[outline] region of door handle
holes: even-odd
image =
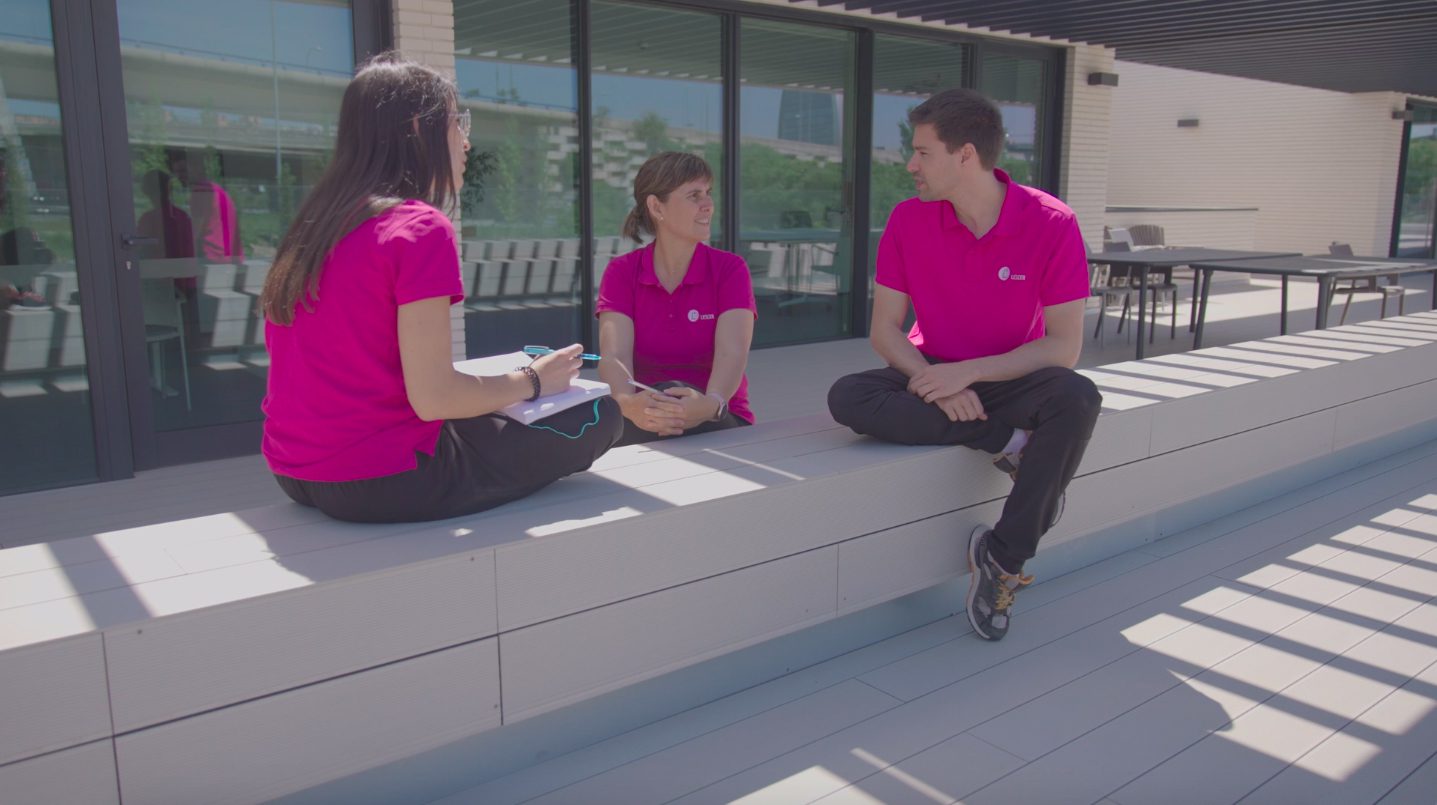
[[[153,236],[142,236],[126,234],[121,237],[122,244],[127,248],[134,248],[138,246],[151,245],[160,245],[160,238]]]

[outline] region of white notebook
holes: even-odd
[[[542,397],[533,401],[523,401],[501,408],[498,413],[525,424],[529,424],[567,409],[611,393],[607,383],[576,377],[567,390]],[[534,359],[525,353],[517,352],[467,360],[453,363],[456,370],[474,376],[490,376],[506,374],[521,366],[528,365]]]

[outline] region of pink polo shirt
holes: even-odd
[[[705,390],[712,370],[717,317],[728,310],[741,309],[757,313],[749,269],[740,256],[699,243],[682,282],[671,295],[657,279],[653,258],[653,244],[612,259],[603,273],[595,313],[620,312],[634,321],[635,339],[633,360],[635,379],[648,385],[675,379]],[[729,409],[739,418],[751,423],[755,418],[748,407],[746,374],[729,402]]]
[[[1045,335],[1042,308],[1088,297],[1089,289],[1086,252],[1074,213],[1064,203],[1041,191],[1015,183],[999,168],[994,175],[1009,186],[996,225],[979,240],[960,222],[948,201],[925,202],[915,198],[900,203],[893,211],[878,247],[876,283],[909,295],[917,318],[908,338],[925,355],[948,362],[1002,354]]]
[[[406,395],[397,332],[398,306],[433,297],[449,297],[451,304],[463,299],[455,232],[447,216],[423,202],[410,200],[364,222],[339,241],[325,261],[312,313],[299,304],[291,326],[266,322],[266,343],[271,358],[267,395],[261,407],[266,415],[262,451],[274,473],[303,480],[329,482],[360,480],[401,473],[417,467],[417,451],[432,456],[442,423],[422,421],[414,412]]]

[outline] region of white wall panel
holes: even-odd
[[[1152,451],[1159,453],[1241,432],[1285,418],[1339,405],[1367,396],[1410,384],[1412,377],[1431,376],[1437,368],[1437,345],[1425,345],[1387,354],[1369,355],[1353,360],[1326,360],[1329,365],[1237,387],[1213,391],[1205,395],[1177,400],[1152,408],[1153,424]],[[1309,359],[1238,345],[1198,353],[1220,355],[1225,359],[1283,362],[1304,362]]]
[[[110,736],[109,700],[106,688],[103,648],[98,634],[0,652],[0,764],[47,752]]]
[[[498,641],[493,638],[118,737],[116,743],[122,799],[130,803],[251,803],[275,798],[430,749],[499,725]]]
[[[1349,242],[1358,254],[1387,254],[1403,125],[1389,114],[1405,101],[1388,93],[1351,94],[1119,61],[1120,85],[1112,89],[1112,118],[1107,191],[1107,204],[1176,207],[1256,207],[1255,248],[1323,254],[1331,241]],[[1198,118],[1197,128],[1177,128],[1180,118]],[[1143,222],[1164,223],[1156,217]]]
[[[717,484],[749,476],[757,487],[770,478],[785,482],[746,493],[741,500],[721,499],[655,512],[641,520],[597,526],[581,533],[561,534],[500,548],[497,555],[500,630],[508,630],[843,540],[1006,495],[1012,482],[993,468],[985,455],[959,448],[912,448],[864,442],[849,448],[773,463],[766,468],[685,479],[663,494],[701,499],[713,495]],[[833,501],[871,500],[863,507],[834,506]],[[807,479],[799,483],[783,474]]]
[[[837,547],[831,547],[770,562],[518,630],[501,634],[505,723],[510,723],[639,681],[832,617],[836,610]]]
[[[119,802],[118,781],[116,775],[113,744],[110,740],[104,740],[0,767],[0,800],[7,805],[104,805]]]
[[[492,550],[447,561],[400,568],[384,574],[309,587],[295,591],[113,630],[105,635],[116,729],[122,732],[493,635],[496,629]]]
[[[1437,417],[1437,379],[1352,402],[1337,409],[1334,437],[1334,449],[1341,449],[1432,420]]]
[[[1153,207],[1134,209],[1109,206],[1106,217],[1106,225],[1115,228],[1143,224],[1155,224],[1163,227],[1165,245],[1196,246],[1241,250],[1253,250],[1257,248],[1257,229],[1259,210],[1255,208],[1213,209],[1190,208],[1184,209]],[[1124,156],[1120,155],[1109,160],[1122,160]]]
[[[967,572],[966,542],[974,527],[980,524],[992,525],[1001,513],[1002,502],[992,502],[908,524],[839,544],[839,568],[838,605],[840,612],[852,611],[884,602],[942,582]]]

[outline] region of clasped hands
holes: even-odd
[[[618,398],[623,415],[641,429],[663,436],[675,436],[712,419],[718,412],[719,402],[715,399],[691,387],[679,386],[660,392],[641,390]]]
[[[954,422],[963,421],[986,420],[987,416],[979,397],[970,387],[978,379],[975,372],[963,362],[930,365],[911,376],[907,387],[908,391],[928,402],[936,405]]]

